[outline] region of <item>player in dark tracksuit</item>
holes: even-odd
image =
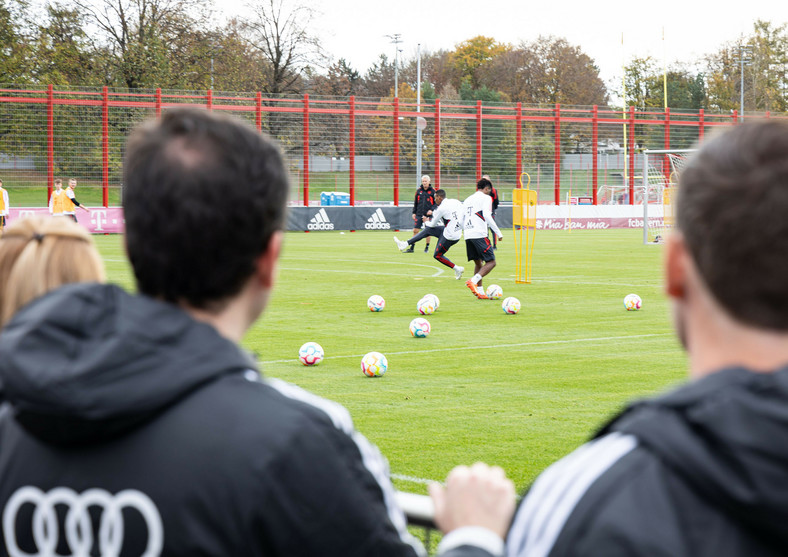
[[[414,202],[412,216],[414,221],[413,236],[418,235],[422,228],[423,222],[431,217],[433,208],[435,207],[435,191],[430,184],[430,178],[427,174],[421,177],[421,185],[418,189],[414,197]],[[430,239],[429,238],[432,234],[428,234],[424,252],[428,252]],[[413,253],[413,244],[406,252]],[[411,240],[417,241],[425,236],[420,238]]]

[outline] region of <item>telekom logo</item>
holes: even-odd
[[[91,209],[90,212],[91,217],[91,221],[95,224],[95,231],[99,232],[104,230],[103,225],[107,223],[107,210],[97,210]]]

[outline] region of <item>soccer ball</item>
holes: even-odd
[[[639,310],[642,306],[642,300],[638,295],[633,293],[626,296],[623,301],[625,307],[627,311],[634,311]]]
[[[422,298],[425,299],[432,299],[433,301],[433,305],[436,311],[439,307],[440,303],[438,298],[436,295],[429,293],[431,294],[427,294]]]
[[[372,295],[367,301],[367,305],[371,312],[379,312],[383,310],[385,306],[385,299],[378,295]]]
[[[517,298],[513,297],[508,297],[503,300],[502,305],[502,310],[507,314],[517,314],[521,307],[521,303]]]
[[[417,306],[417,311],[422,315],[430,315],[435,311],[436,307],[433,298],[428,295],[418,301]]]
[[[498,285],[489,285],[486,290],[486,295],[491,299],[501,299],[503,296],[502,288]]]
[[[310,366],[319,364],[324,358],[324,350],[320,345],[314,342],[308,342],[303,344],[299,350],[299,359],[303,365]]]
[[[409,329],[412,336],[418,338],[423,338],[428,336],[431,330],[431,326],[427,320],[423,318],[416,318],[411,321]]]
[[[361,362],[361,369],[364,374],[369,377],[378,377],[383,375],[387,370],[388,364],[387,359],[382,353],[372,351],[362,357]]]

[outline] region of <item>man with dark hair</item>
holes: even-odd
[[[491,218],[495,219],[497,209],[500,203],[499,197],[496,188],[492,184],[490,176],[485,174],[481,177],[488,180],[491,182],[491,187],[490,196],[492,200],[491,213]],[[493,250],[497,250],[497,237],[492,233],[492,240]]]
[[[406,252],[418,239],[429,234],[438,238],[438,242],[433,257],[442,264],[454,270],[456,279],[460,279],[465,267],[456,265],[444,255],[447,251],[460,240],[463,228],[463,204],[457,199],[447,199],[445,190],[439,188],[435,193],[435,207],[431,219],[425,223],[424,231],[405,242],[394,236],[394,240],[400,250]]]
[[[488,228],[493,230],[499,241],[503,240],[500,230],[491,215],[492,200],[490,196],[493,184],[488,180],[482,177],[477,183],[475,192],[464,201],[464,234],[468,261],[473,261],[475,265],[473,277],[466,281],[466,285],[478,299],[488,299],[482,286],[482,280],[496,265],[495,255],[488,237]]]
[[[425,221],[431,217],[433,209],[435,205],[435,191],[430,184],[430,175],[423,175],[421,179],[421,184],[414,197],[414,201],[412,217],[414,222],[413,235],[415,237],[420,233]],[[429,251],[430,236],[434,234],[429,234],[420,238],[426,237],[425,254]],[[412,243],[411,247],[405,251],[412,254],[414,250]]]
[[[0,377],[8,403],[0,409],[0,503],[5,550],[12,555],[123,555],[408,556],[424,555],[423,547],[408,534],[403,513],[394,503],[387,464],[377,449],[356,431],[345,408],[278,380],[262,378],[238,343],[267,306],[282,240],[288,184],[287,173],[278,146],[239,120],[198,109],[173,109],[132,133],[124,164],[126,244],[141,295],[131,295],[112,285],[75,285],[59,289],[25,306],[6,326],[0,338]]]
[[[536,480],[516,512],[506,539],[506,556],[644,555],[697,556],[785,556],[788,537],[788,289],[788,121],[764,120],[733,127],[704,144],[681,174],[677,202],[677,230],[666,239],[664,259],[666,291],[671,300],[677,335],[688,353],[690,383],[666,395],[632,404],[603,428],[592,441],[550,467]],[[451,472],[448,491],[433,486],[438,523],[451,532],[443,540],[442,556],[449,557],[494,555],[502,550],[500,531],[510,525],[510,497],[501,473],[483,466]]]

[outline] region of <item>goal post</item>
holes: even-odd
[[[644,150],[641,155],[642,186],[643,194],[643,244],[658,244],[664,242],[665,234],[674,226],[674,206],[677,190],[679,176],[692,155],[697,149],[671,149],[667,150]]]

